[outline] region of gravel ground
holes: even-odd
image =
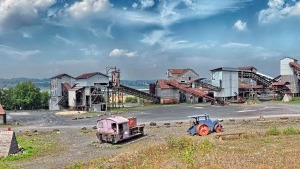
[[[103,115],[90,113],[66,116],[60,116],[51,111],[17,112],[9,112],[9,121],[12,125],[13,130],[18,134],[27,131],[37,130],[38,132],[53,132],[53,129],[58,129],[57,136],[50,140],[57,143],[59,148],[59,153],[47,155],[43,157],[39,157],[29,161],[22,161],[17,165],[21,168],[35,169],[46,168],[65,168],[76,162],[85,162],[92,159],[104,157],[113,157],[121,153],[133,150],[140,144],[147,146],[152,144],[164,142],[166,136],[171,134],[180,137],[188,134],[186,131],[190,125],[186,116],[196,114],[201,114],[206,112],[210,112],[211,117],[215,117],[225,119],[222,123],[225,129],[225,133],[240,132],[259,132],[264,131],[273,126],[285,127],[290,126],[300,128],[300,113],[299,111],[300,105],[292,105],[267,103],[256,105],[235,105],[222,107],[218,107],[207,105],[190,105],[186,104],[180,105],[152,107],[148,108],[139,108],[129,113],[123,114],[126,116],[136,116],[138,119],[138,123],[142,123],[146,124],[145,130],[146,136],[133,140],[128,141],[117,145],[103,144],[99,144],[96,139],[94,126],[99,118],[106,117]],[[157,122],[158,126],[148,126],[151,121]],[[216,133],[205,136],[213,139]],[[5,127],[0,126],[0,130],[5,130]],[[171,125],[164,125],[167,121]]]
[[[158,123],[157,126],[151,126],[147,125],[145,129],[146,135],[142,137],[115,145],[107,144],[109,143],[100,144],[97,142],[94,129],[83,129],[79,128],[65,129],[61,129],[59,133],[60,137],[57,137],[54,141],[58,143],[60,147],[60,153],[43,157],[37,158],[33,160],[19,163],[20,167],[25,169],[56,168],[67,168],[75,162],[85,162],[97,158],[106,157],[110,158],[118,155],[122,153],[133,151],[137,145],[143,145],[147,146],[155,144],[163,143],[165,139],[168,135],[174,135],[180,137],[187,135],[186,131],[191,124],[188,122],[178,122],[167,125],[163,123]],[[227,133],[243,132],[248,133],[264,132],[274,126],[281,128],[292,127],[300,129],[300,116],[287,119],[273,118],[262,118],[247,120],[235,120],[237,121],[227,120],[222,122],[225,129],[224,134]],[[216,139],[215,137],[216,133],[212,133],[205,137],[212,139]],[[195,137],[204,138],[199,136],[193,136]]]

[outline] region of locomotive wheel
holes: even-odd
[[[217,134],[218,133],[223,131],[223,128],[221,124],[215,124],[214,126],[214,130]]]
[[[196,130],[199,135],[202,136],[208,135],[210,131],[208,126],[204,124],[201,124],[197,126]]]

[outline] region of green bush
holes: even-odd
[[[137,103],[138,102],[138,98],[136,97],[126,97],[125,102],[126,103]]]
[[[288,135],[293,135],[300,134],[300,130],[298,129],[296,129],[292,127],[289,127],[285,129],[282,131],[283,134]]]
[[[281,132],[278,128],[274,126],[275,127],[270,128],[267,133],[269,135],[277,135],[281,134]]]

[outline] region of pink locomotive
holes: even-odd
[[[126,118],[119,116],[114,116],[106,118],[97,121],[97,133],[96,133],[98,140],[99,138],[100,143],[105,142],[109,142],[114,144],[123,140],[129,139],[136,136],[140,136],[144,135],[144,125],[137,125],[137,121],[135,117]]]

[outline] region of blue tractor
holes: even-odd
[[[194,124],[186,131],[191,135],[193,135],[197,134],[201,136],[204,136],[210,133],[211,132],[222,132],[223,130],[223,129],[222,125],[221,125],[219,120],[216,119],[212,120],[210,119],[208,114],[203,114],[199,115],[195,115],[189,116],[187,117],[192,118],[196,120],[192,123]]]

